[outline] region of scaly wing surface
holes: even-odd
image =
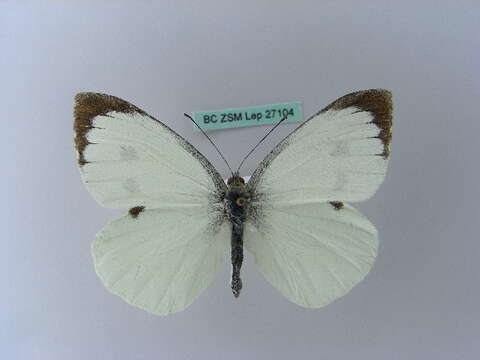
[[[344,201],[352,202],[365,200],[372,196],[384,179],[387,168],[391,136],[392,114],[391,93],[382,89],[372,89],[349,94],[335,101],[306,121],[276,146],[255,171],[249,181],[249,185],[256,193],[265,195],[269,201],[279,204],[290,204],[311,202]]]
[[[106,94],[90,93],[80,93],[75,97],[74,124],[76,146],[81,175],[88,190],[99,203],[107,207],[120,208],[143,206],[150,208],[193,206],[203,206],[209,202],[215,202],[226,187],[221,177],[205,157],[198,152],[193,146],[165,125],[133,105],[121,99]]]
[[[221,212],[208,216],[194,208],[180,208],[178,209],[157,209],[141,211],[135,218],[129,214],[112,222],[99,233],[92,245],[92,251],[96,272],[108,290],[121,297],[130,304],[155,314],[164,315],[181,311],[191,304],[213,280],[225,258],[228,234],[228,227]]]
[[[383,181],[386,173],[390,148],[392,117],[391,92],[381,89],[372,89],[349,94],[335,101],[309,119],[277,145],[254,172],[248,184],[253,196],[249,218],[246,225],[245,241],[246,247],[254,256],[256,264],[269,282],[291,301],[305,307],[322,307],[346,293],[365,277],[370,270],[376,257],[378,245],[377,230],[367,219],[343,201],[362,201],[372,196]]]

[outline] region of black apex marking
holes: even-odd
[[[390,146],[392,135],[392,99],[391,92],[385,89],[372,89],[368,90],[360,91],[348,94],[338,99],[319,112],[326,111],[330,109],[340,110],[349,107],[354,106],[358,108],[362,111],[370,112],[374,117],[372,121],[380,130],[377,136],[382,142],[384,147],[383,152],[378,155],[386,159],[389,157],[390,151]]]
[[[145,207],[143,206],[137,206],[135,207],[134,207],[129,210],[129,214],[130,214],[132,218],[136,219],[140,213],[144,211]]]
[[[79,93],[75,96],[74,119],[75,145],[78,152],[78,162],[80,166],[82,166],[89,162],[84,158],[84,150],[89,143],[87,139],[87,134],[93,127],[92,121],[96,116],[103,115],[111,111],[130,113],[136,112],[147,115],[146,113],[133,105],[119,98],[110,95],[98,93],[85,92],[83,93]]]
[[[330,201],[332,202],[328,202],[336,209],[334,210],[339,210],[343,208],[344,206],[345,205],[341,202],[337,201]]]

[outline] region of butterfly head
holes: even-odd
[[[243,187],[245,186],[245,182],[243,178],[240,176],[239,176],[238,172],[235,172],[227,181],[227,185],[228,185],[231,187]]]

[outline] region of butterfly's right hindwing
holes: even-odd
[[[224,262],[229,232],[228,225],[222,220],[223,212],[209,213],[210,216],[194,208],[143,210],[138,217],[133,217],[129,214],[112,222],[99,233],[92,245],[92,253],[97,274],[109,291],[123,298],[126,302],[155,314],[164,315],[181,311],[191,304],[211,282]]]

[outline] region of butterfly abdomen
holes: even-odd
[[[243,261],[243,223],[239,226],[232,224],[231,252],[232,275],[231,278],[231,286],[232,292],[235,297],[238,297],[242,288],[242,281],[240,277],[240,272]]]

